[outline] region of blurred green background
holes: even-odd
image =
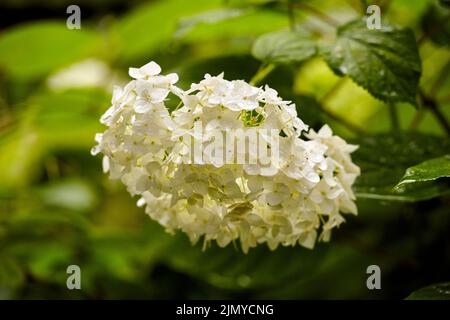
[[[334,30],[320,12],[341,24],[365,15],[365,7],[371,2],[347,0],[291,1],[300,5],[294,10],[289,9],[290,1],[250,0],[83,1],[61,0],[2,0],[0,6],[0,299],[80,298],[87,299],[129,298],[287,298],[311,299],[362,298],[402,299],[423,286],[450,280],[450,205],[448,180],[393,196],[388,196],[407,168],[428,159],[450,152],[450,142],[443,126],[426,108],[402,102],[396,105],[399,126],[391,130],[390,108],[349,79],[336,76],[321,58],[316,57],[291,65],[278,66],[264,81],[297,103],[300,117],[316,129],[328,122],[336,133],[361,145],[354,158],[364,171],[357,184],[359,216],[349,218],[333,235],[330,243],[319,243],[314,250],[282,247],[272,252],[262,245],[244,255],[238,245],[221,249],[214,246],[203,252],[201,243],[193,247],[184,234],[168,235],[161,226],[148,218],[119,182],[110,180],[101,172],[101,158],[90,155],[95,133],[104,130],[98,119],[109,106],[112,85],[128,82],[127,70],[131,66],[138,67],[152,60],[161,64],[164,73],[179,72],[182,80],[180,86],[186,89],[191,82],[201,80],[205,73],[217,74],[224,71],[227,79],[251,79],[262,64],[250,54],[257,36],[293,26],[325,39],[333,37]],[[450,80],[444,76],[450,72],[450,11],[435,1],[386,0],[375,2],[382,7],[382,20],[413,29],[422,61],[421,88],[440,109],[444,116],[450,119]],[[73,264],[81,266],[82,290],[67,290],[66,267]],[[368,290],[366,268],[372,264],[380,265],[382,273],[382,290]],[[81,7],[81,30],[66,29],[66,7],[75,3]]]

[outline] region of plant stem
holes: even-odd
[[[447,78],[449,73],[450,73],[450,59],[449,59],[446,64],[442,67],[441,71],[438,77],[430,90],[429,95],[432,97],[436,98],[436,95],[443,84]]]
[[[361,12],[364,16],[366,13],[367,5],[367,1],[365,0],[359,0],[359,4],[361,11]]]
[[[410,129],[413,130],[417,129],[423,119],[425,115],[425,111],[427,111],[423,108],[420,108],[416,113],[410,125]]]
[[[436,101],[436,96],[439,90],[444,83],[447,78],[449,73],[450,73],[450,58],[445,65],[441,68],[441,71],[438,77],[431,87],[429,94],[429,96],[434,98]],[[411,129],[417,129],[424,117],[426,110],[427,109],[421,108],[416,114],[410,126]],[[440,100],[441,102],[442,103],[446,103],[445,98]],[[450,101],[450,97],[449,95],[449,99]]]
[[[393,131],[397,131],[400,130],[400,124],[397,110],[395,104],[391,103],[388,104],[388,105],[391,122],[392,128]]]
[[[250,81],[250,84],[255,85],[256,85],[264,79],[275,67],[275,65],[273,64],[269,64],[265,65],[261,65],[256,74],[254,75]]]
[[[292,0],[288,0],[287,7],[289,22],[290,29],[291,31],[295,31],[296,27],[295,15],[292,4]]]
[[[419,94],[424,107],[428,108],[433,114],[442,127],[449,136],[450,136],[450,125],[447,120],[445,116],[439,108],[439,107],[436,102],[436,101],[429,97],[424,94],[423,91],[419,90]]]

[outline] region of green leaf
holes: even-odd
[[[84,28],[80,30],[70,30],[61,22],[40,22],[14,27],[3,33],[0,37],[0,67],[4,69],[10,76],[23,80],[31,80],[45,75],[56,69],[86,57],[95,51],[96,43],[98,39],[96,34]]]
[[[406,169],[416,164],[431,158],[442,156],[450,147],[450,140],[444,140],[439,137],[432,136],[415,133],[399,133],[397,134],[385,134],[369,137],[365,137],[353,142],[360,146],[358,150],[352,155],[353,160],[361,167],[361,175],[357,180],[355,184],[355,191],[358,198],[364,198],[384,200],[405,201],[417,201],[424,200],[443,195],[450,192],[447,184],[436,181],[424,181],[413,184],[406,185],[402,188],[398,189],[394,188],[403,175]]]
[[[441,6],[437,5],[431,5],[422,17],[421,22],[422,29],[426,36],[430,38],[432,42],[440,46],[450,46],[450,11],[446,8]],[[447,2],[448,7],[450,2]],[[443,6],[444,4],[442,1],[441,3]]]
[[[414,166],[407,169],[405,174],[395,188],[400,188],[406,184],[435,180],[444,177],[450,177],[450,155],[445,155],[445,156],[425,161],[419,164]]]
[[[219,22],[242,16],[248,12],[244,9],[234,8],[222,8],[220,9],[215,9],[197,14],[197,15],[187,17],[183,17],[180,19],[176,33],[176,37],[180,37],[189,32],[196,27],[200,25],[208,25],[215,24]]]
[[[119,46],[119,55],[126,61],[147,57],[159,49],[167,45],[172,36],[176,32],[178,21],[183,17],[197,14],[200,12],[220,7],[221,1],[217,0],[188,0],[184,1],[174,0],[166,0],[164,1],[153,1],[146,5],[138,7],[118,22],[115,29]]]
[[[375,97],[385,102],[409,102],[416,105],[415,96],[421,72],[421,62],[413,32],[409,29],[399,28],[384,24],[381,30],[371,30],[367,28],[366,23],[362,20],[355,20],[338,28],[336,41],[330,45],[323,45],[320,51],[330,68],[338,75],[348,75],[358,84],[363,87]]]
[[[446,282],[448,283],[443,283],[435,284],[422,288],[410,294],[406,299],[409,300],[450,300],[450,282]]]
[[[230,16],[219,21],[206,23],[199,23],[179,35],[180,30],[177,31],[177,35],[183,43],[190,43],[212,41],[221,41],[230,39],[230,47],[234,45],[240,45],[244,46],[246,52],[248,52],[248,45],[252,38],[272,31],[275,29],[286,27],[287,23],[285,15],[281,13],[268,10],[241,10],[241,15]],[[236,38],[242,40],[237,44],[235,43]]]
[[[258,59],[268,63],[287,63],[300,62],[312,57],[316,54],[317,50],[315,41],[311,38],[303,33],[287,31],[280,31],[278,32],[266,34],[258,38],[255,42],[252,49],[252,54]]]
[[[110,98],[105,92],[95,89],[75,89],[59,92],[44,92],[32,97],[26,102],[28,108],[19,119],[18,124],[9,132],[0,137],[0,164],[3,168],[0,172],[0,186],[11,188],[26,185],[40,168],[40,163],[48,151],[54,151],[59,149],[70,150],[82,150],[87,153],[94,143],[93,136],[102,129],[99,119],[101,113],[108,108]]]

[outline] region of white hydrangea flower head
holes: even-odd
[[[332,134],[331,129],[326,125],[316,133],[298,118],[295,105],[280,98],[275,90],[268,87],[255,87],[242,80],[227,81],[222,74],[215,76],[206,74],[204,79],[185,91],[175,86],[179,77],[175,74],[161,75],[161,69],[154,61],[140,68],[130,68],[129,75],[134,79],[123,88],[115,87],[111,106],[100,119],[108,128],[96,137],[97,145],[92,149],[93,154],[104,153],[103,168],[114,179],[120,179],[126,186],[131,195],[139,195],[138,206],[144,206],[147,214],[171,232],[182,229],[194,243],[202,238],[206,245],[214,239],[221,248],[238,239],[244,252],[264,242],[273,250],[279,245],[292,246],[298,244],[311,249],[318,240],[329,241],[332,229],[344,222],[343,214],[357,214],[352,186],[360,171],[349,156],[357,147]],[[276,138],[261,131],[256,132],[257,138],[263,141],[273,154],[277,151],[277,157],[264,158],[253,148],[224,148],[224,152],[230,161],[222,162],[224,156],[206,152],[215,138],[213,133],[219,129],[242,133],[228,136],[238,146],[252,128],[276,130]],[[191,145],[185,142],[189,141],[202,150],[199,158],[192,158]],[[166,104],[169,99],[179,99],[176,110],[169,110]],[[240,158],[257,160],[253,163],[243,163],[236,160]]]

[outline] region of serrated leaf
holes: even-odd
[[[369,30],[364,20],[355,20],[338,28],[336,41],[330,45],[323,45],[320,51],[330,68],[338,75],[348,75],[359,85],[365,88],[375,97],[383,101],[392,103],[399,102],[409,102],[415,105],[416,92],[421,72],[421,62],[413,32],[409,29],[399,28],[384,24],[382,29]]]
[[[303,61],[315,55],[317,51],[316,43],[313,39],[303,33],[288,31],[280,31],[263,35],[256,40],[253,46],[252,51],[253,56],[262,61],[269,63],[278,63],[276,64],[299,62]]]
[[[444,177],[450,177],[450,155],[444,155],[446,156],[436,158],[429,160],[425,161],[406,170],[405,174],[395,188],[399,188],[407,184],[412,184],[420,182],[430,181],[438,179]]]
[[[393,201],[419,201],[428,199],[450,193],[450,190],[447,184],[436,181],[423,181],[413,184],[405,186],[399,189],[394,188],[403,175],[406,169],[416,164],[431,158],[442,156],[446,151],[450,149],[450,141],[438,137],[414,133],[401,133],[397,134],[386,134],[370,137],[366,137],[352,142],[359,145],[359,149],[352,155],[353,160],[361,167],[361,175],[357,180],[355,184],[355,191],[358,198],[364,198]]]
[[[409,300],[450,300],[450,282],[446,282],[448,283],[443,283],[435,284],[422,288],[410,294],[406,299]]]

